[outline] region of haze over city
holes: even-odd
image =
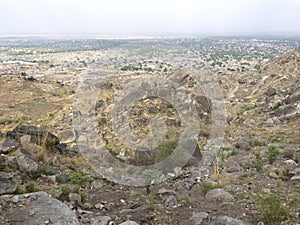
[[[83,1],[75,0],[47,0],[43,1],[33,0],[17,0],[13,1],[0,1],[0,34],[103,34],[120,34],[125,35],[136,34],[140,35],[151,34],[254,34],[261,33],[265,34],[272,33],[299,33],[300,9],[300,0],[246,0],[242,1],[238,0],[215,0],[207,1],[187,0],[183,1],[179,0],[166,0],[162,1],[154,0],[146,0],[142,1],[134,0],[129,0],[125,1],[119,0],[102,1],[92,0]]]

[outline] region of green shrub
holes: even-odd
[[[268,148],[267,155],[268,159],[271,164],[272,164],[279,155],[279,151],[275,146],[271,146]]]
[[[41,173],[45,175],[55,175],[55,171],[48,166],[47,165],[43,165],[40,170]]]
[[[36,184],[32,181],[31,181],[27,183],[25,187],[26,193],[29,193],[41,191],[36,187]]]
[[[273,194],[264,194],[260,200],[259,202],[261,214],[264,222],[267,224],[273,225],[275,224],[279,224],[290,217],[290,214],[288,208],[281,203],[280,200],[277,195]]]
[[[155,199],[153,195],[151,194],[149,194],[146,196],[147,200],[147,204],[148,202],[147,208],[152,211],[155,209]]]
[[[69,186],[63,186],[62,185],[61,190],[63,196],[68,196],[70,194],[70,190]]]
[[[155,162],[160,162],[164,160],[170,155],[171,155],[174,150],[177,146],[178,145],[178,141],[174,140],[169,140],[164,142],[162,142],[158,147],[158,151],[155,160]]]
[[[56,175],[55,180],[56,178],[56,182],[61,183],[63,183],[65,179],[64,178],[64,177],[60,175]]]
[[[209,182],[210,181],[202,181],[200,184],[201,188],[203,193],[206,194],[209,190],[218,188],[222,188],[223,186],[222,184]]]
[[[99,117],[98,120],[98,125],[101,126],[108,124],[107,123],[107,119],[104,117]]]
[[[84,175],[81,173],[76,173],[69,175],[69,177],[70,183],[80,185],[80,186],[87,182],[91,183],[92,181],[93,183],[94,179],[85,175]]]

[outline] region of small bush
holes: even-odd
[[[36,187],[36,184],[32,181],[31,181],[27,183],[25,187],[26,193],[29,193],[41,191]]]
[[[98,125],[101,126],[108,124],[107,123],[107,119],[104,117],[99,117],[98,120]]]
[[[206,194],[209,190],[218,188],[222,188],[223,186],[222,184],[216,183],[217,184],[208,181],[204,181],[200,183],[201,188],[203,193]]]
[[[63,186],[62,185],[61,190],[63,196],[67,196],[71,193],[70,192],[69,186]]]
[[[158,147],[158,151],[157,155],[155,159],[155,162],[160,162],[164,160],[170,155],[171,155],[174,150],[177,146],[178,145],[178,141],[174,140],[167,140],[169,141],[162,142]]]
[[[256,170],[258,173],[262,172],[263,168],[263,164],[264,164],[262,160],[260,159],[256,160],[256,161],[254,166]]]
[[[259,201],[261,213],[263,218],[263,220],[266,224],[270,224],[274,225],[275,224],[279,224],[290,217],[290,214],[288,208],[281,203],[280,200],[277,195],[273,194],[265,194]]]
[[[148,202],[147,208],[152,211],[155,209],[155,199],[153,195],[151,194],[149,194],[146,196],[147,200],[147,204]]]
[[[63,183],[65,179],[64,178],[64,177],[60,175],[56,175],[55,180],[56,178],[56,182],[61,183]]]
[[[279,155],[279,150],[274,146],[270,146],[268,149],[267,154],[269,162],[272,164]]]
[[[40,170],[41,173],[45,175],[55,175],[55,171],[52,169],[48,167],[50,166],[44,165],[43,165]]]
[[[92,181],[93,183],[94,179],[90,177],[84,175],[80,173],[76,173],[69,175],[69,177],[70,183],[80,185],[80,186],[87,182],[91,183]]]
[[[80,192],[79,194],[81,198],[82,203],[86,203],[87,199],[87,195],[83,192]]]

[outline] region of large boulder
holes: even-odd
[[[30,137],[30,142],[42,146],[46,146],[44,147],[50,148],[55,145],[59,144],[59,140],[56,136],[49,132],[41,128],[37,127],[33,125],[25,124],[21,124],[23,125],[19,125],[12,131],[7,133],[7,136],[10,137],[20,140],[21,137],[25,135],[29,135]]]
[[[6,210],[0,214],[0,220],[5,224],[24,225],[22,224],[30,225],[45,224],[74,225],[78,225],[80,224],[75,213],[68,206],[44,192],[38,192],[34,193],[21,195],[16,195],[12,197],[8,196],[4,198],[0,198],[0,204],[5,205]]]

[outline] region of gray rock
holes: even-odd
[[[300,181],[300,168],[297,168],[293,171],[291,172],[294,172],[294,176],[292,177],[291,178],[292,181],[296,181],[296,180]]]
[[[170,197],[169,195],[165,201],[165,207],[167,208],[171,208],[177,205],[177,200],[175,196],[174,195],[170,195]]]
[[[219,188],[215,189],[212,189],[208,191],[205,197],[207,201],[215,201],[222,202],[229,201],[233,201],[234,199],[232,195],[223,189]]]
[[[197,104],[197,106],[196,104],[198,110],[202,112],[207,112],[207,113],[211,111],[212,107],[212,103],[210,99],[205,96],[197,96],[195,99],[195,100]]]
[[[8,165],[8,157],[5,155],[1,155],[0,153],[0,169],[2,169],[6,166]]]
[[[64,130],[58,133],[57,136],[59,138],[60,142],[66,144],[74,142],[76,139],[76,137],[75,132],[71,129],[68,129]]]
[[[21,156],[17,156],[12,160],[13,166],[15,166],[21,171],[26,173],[30,176],[35,177],[37,173],[39,170],[39,164],[31,157],[27,155],[19,155]]]
[[[194,225],[201,225],[203,221],[203,220],[208,219],[209,214],[205,212],[198,212],[200,213],[196,213],[191,217],[193,218],[191,218],[194,223]]]
[[[212,166],[215,159],[215,154],[213,152],[207,151],[203,151],[202,154],[201,165],[204,166]]]
[[[289,96],[284,100],[286,104],[293,104],[299,101],[300,101],[300,87],[298,87],[294,92],[294,93]]]
[[[112,219],[108,216],[99,216],[99,218],[98,216],[92,224],[93,225],[108,225],[111,220]]]
[[[213,220],[212,221],[209,225],[249,225],[249,224],[237,219],[232,218],[227,216],[220,216]]]
[[[70,201],[76,203],[81,203],[81,196],[79,194],[75,193],[70,193],[69,196],[68,195]]]
[[[19,147],[19,142],[18,144],[17,140],[13,139],[9,140],[6,140],[3,144],[1,149],[0,150],[0,155],[1,153],[3,154],[7,154],[15,150]]]
[[[133,221],[127,221],[120,224],[121,225],[139,225],[139,224]]]
[[[0,171],[0,195],[9,194],[15,193],[17,186],[15,182],[11,180],[13,176],[11,174],[5,173]]]
[[[276,94],[276,90],[270,86],[269,86],[266,92],[266,94],[269,98],[270,97]]]
[[[59,140],[56,136],[49,132],[41,128],[37,127],[33,125],[25,124],[21,124],[23,125],[18,125],[12,132],[8,132],[7,135],[8,136],[17,139],[25,135],[29,135],[31,137],[30,142],[39,145],[45,145],[46,147],[50,147],[54,145],[59,144]]]
[[[0,220],[5,221],[9,224],[20,225],[24,224],[29,225],[46,224],[51,222],[51,224],[62,225],[78,225],[80,224],[75,213],[71,210],[68,206],[44,192],[38,192],[24,195],[18,195],[19,202],[22,202],[22,207],[16,207],[12,206],[4,211],[0,217]]]
[[[297,112],[297,109],[294,107],[290,105],[286,105],[288,106],[282,106],[278,108],[275,112],[275,116],[280,117],[289,115],[293,114]]]

